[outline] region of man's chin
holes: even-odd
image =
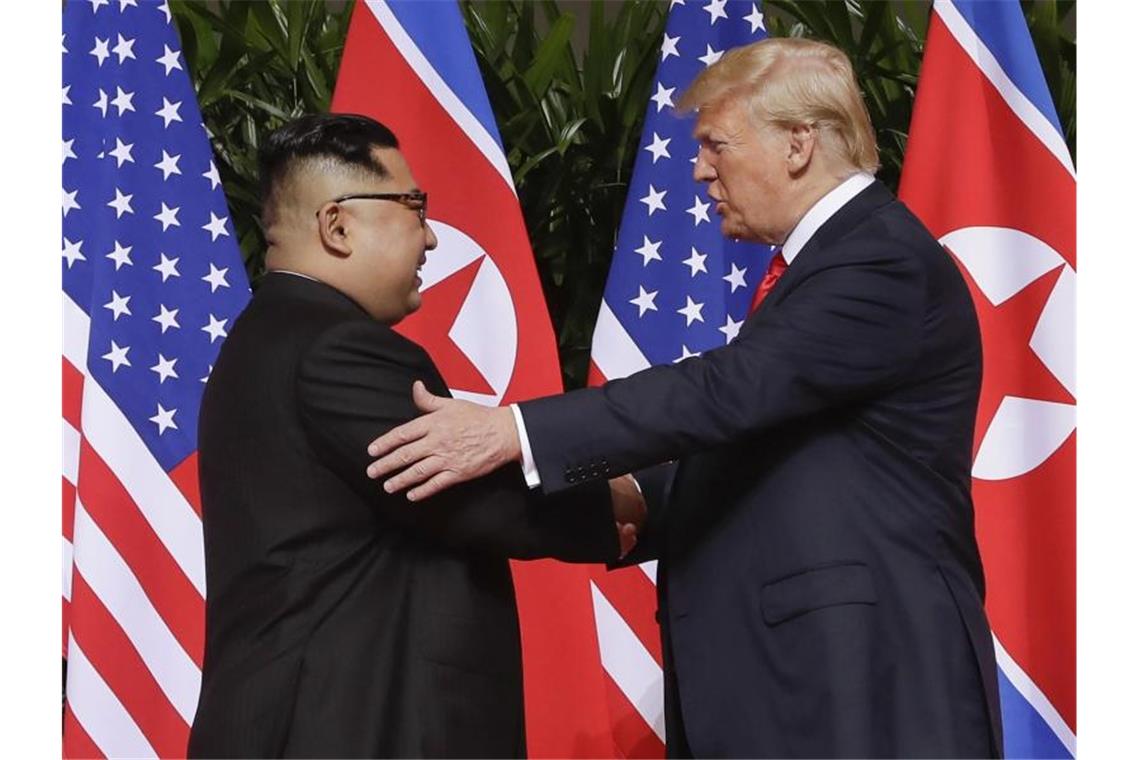
[[[728,238],[738,240],[753,241],[754,237],[749,229],[737,220],[728,218],[722,218],[720,228],[723,235]]]
[[[400,314],[387,324],[394,325],[399,323],[420,309],[423,301],[417,291],[413,296],[409,298]]]

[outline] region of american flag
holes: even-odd
[[[204,384],[224,337],[249,297],[249,289],[217,171],[168,7],[153,0],[73,0],[64,7],[62,124],[64,345],[63,354],[63,645],[67,666],[64,756],[183,757],[199,691],[203,644],[205,579],[197,474],[197,415]]]
[[[704,3],[675,1],[670,8],[641,142],[592,344],[590,375],[591,385],[624,376],[653,365],[675,362],[728,343],[737,335],[772,253],[769,247],[725,239],[705,187],[692,178],[698,145],[691,135],[694,119],[678,117],[673,106],[698,73],[719,60],[727,49],[766,38],[767,32],[759,3],[714,0]],[[613,573],[595,572],[592,591],[602,662],[609,680],[609,701],[618,748],[627,756],[662,756],[664,738],[660,644],[654,619],[656,562]]]

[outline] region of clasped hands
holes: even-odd
[[[509,407],[486,407],[466,401],[436,396],[428,391],[421,381],[413,384],[413,401],[425,414],[378,437],[368,447],[368,454],[377,459],[367,467],[368,478],[384,478],[383,487],[389,494],[406,489],[409,501],[420,501],[458,484],[487,474],[511,462],[522,463],[522,453],[513,413]],[[645,502],[632,477],[627,475],[610,480],[611,497],[622,558],[632,549],[646,516]]]

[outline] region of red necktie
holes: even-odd
[[[749,314],[755,312],[787,268],[788,264],[782,254],[782,250],[777,249],[770,262],[766,273],[754,295]]]

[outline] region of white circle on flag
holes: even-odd
[[[438,240],[437,247],[426,254],[426,261],[420,272],[422,293],[476,261],[481,262],[467,297],[448,332],[450,338],[480,372],[493,390],[492,394],[475,393],[452,388],[455,397],[490,406],[499,405],[513,377],[518,347],[517,317],[507,282],[495,262],[477,242],[457,228],[437,220],[428,220]]]
[[[1031,349],[1065,389],[1075,397],[1075,334],[1076,272],[1055,249],[1033,235],[1011,228],[978,226],[953,230],[938,240],[970,274],[985,298],[996,306],[1004,302],[1047,273],[1063,265],[1062,271],[1040,314],[1029,343]],[[973,477],[986,480],[1002,480],[1019,476],[1036,468],[1056,452],[1076,427],[1075,405],[1006,396],[1000,404],[984,435],[973,464]]]

